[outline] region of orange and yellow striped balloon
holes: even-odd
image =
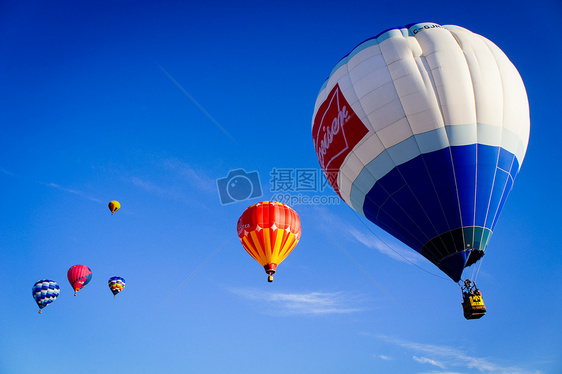
[[[265,201],[253,205],[246,210],[239,219],[237,227],[238,235],[244,248],[251,256],[263,266],[268,276],[268,281],[272,282],[277,267],[294,248],[300,239],[301,229],[299,216],[293,209],[286,205],[275,201]]]

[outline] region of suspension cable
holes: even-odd
[[[408,263],[435,277],[446,280],[448,281],[449,279],[441,276],[423,268],[404,257],[403,255],[398,252],[383,240],[376,234],[371,229],[360,217],[358,213],[354,210],[354,212],[359,221],[375,236],[375,238],[385,245],[388,248]]]
[[[232,235],[225,240],[195,269],[168,297],[168,298],[164,300],[156,310],[157,311],[161,309],[166,303],[172,299],[174,295],[178,292],[202,269],[205,264],[211,260],[219,251],[225,245],[232,239]]]
[[[366,271],[348,252],[337,242],[335,240],[331,235],[327,235],[337,247],[356,265],[365,275],[383,291],[389,299],[390,299],[398,306],[402,309],[404,309],[382,286],[379,282]]]

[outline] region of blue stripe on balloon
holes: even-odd
[[[89,272],[90,271],[86,278],[86,280],[84,282],[83,286],[87,285],[90,281],[92,278],[92,273],[90,269],[88,267]],[[82,278],[84,278],[83,276]]]
[[[484,227],[493,230],[500,212],[512,186],[519,167],[517,160],[513,154],[499,147],[477,144],[446,148],[420,155],[405,163],[394,168],[378,181],[365,196],[362,209],[367,218],[419,252],[429,240],[454,229],[471,226]]]
[[[392,160],[394,165],[401,165],[414,158],[421,154],[415,138],[412,136],[397,144],[393,146],[386,149],[388,151],[389,155]]]
[[[444,126],[439,128],[426,132],[414,135],[415,138],[421,152],[422,153],[427,153],[442,149],[450,145],[447,133]]]
[[[451,147],[452,159],[457,189],[459,203],[461,214],[461,226],[473,226],[475,213],[474,208],[475,204],[476,184],[477,160],[477,147],[475,143],[473,145],[458,147]],[[458,213],[458,208],[455,212]]]
[[[465,124],[463,125],[449,125],[444,127],[447,133],[448,142],[452,146],[458,146],[475,144],[477,139],[477,127],[472,124]]]
[[[494,228],[499,217],[499,214],[503,208],[509,193],[513,185],[514,178],[510,175],[502,172],[497,174],[499,182],[498,185],[505,183],[504,189],[501,198],[498,208],[494,216],[489,216],[489,218],[494,218],[490,225]]]

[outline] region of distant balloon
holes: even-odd
[[[528,144],[530,129],[529,107],[525,88],[518,71],[502,51],[488,39],[459,26],[420,23],[386,31],[361,43],[338,63],[322,87],[316,101],[312,123],[312,135],[319,162],[333,188],[350,207],[425,257],[455,281],[459,282],[464,268],[473,264],[483,256],[499,216],[522,164]]]
[[[108,207],[112,214],[112,215],[120,209],[120,204],[118,201],[114,200],[113,200],[109,202]]]
[[[268,281],[272,282],[277,267],[294,248],[300,239],[301,229],[299,216],[295,211],[285,204],[273,201],[264,201],[247,208],[238,221],[237,227],[238,235],[245,250],[257,261],[263,266],[268,276]]]
[[[92,272],[87,266],[83,265],[74,265],[68,270],[67,275],[69,281],[71,285],[75,292],[75,297],[77,292],[83,288],[83,287],[89,283],[92,277]]]
[[[36,302],[40,309],[38,313],[42,313],[42,309],[46,306],[54,301],[59,295],[60,291],[60,287],[56,282],[51,280],[43,279],[35,283],[32,288],[32,294]]]
[[[125,281],[123,278],[116,276],[110,278],[108,283],[110,289],[114,295],[114,297],[125,288]]]

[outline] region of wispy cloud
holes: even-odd
[[[92,201],[99,203],[103,203],[101,200],[89,195],[82,191],[61,186],[61,185],[51,182],[47,183],[35,180],[31,180],[28,178],[22,177],[21,175],[17,175],[5,169],[0,167],[0,173],[23,180],[29,183],[37,184],[48,187],[56,189],[63,192],[73,194]]]
[[[126,181],[147,192],[164,197],[181,201],[192,201],[193,190],[198,192],[218,194],[215,179],[210,177],[206,172],[192,167],[188,164],[176,158],[170,158],[156,159],[154,165],[158,170],[158,179],[135,176],[123,177]]]
[[[414,355],[413,358],[416,361],[420,363],[426,363],[431,365],[436,366],[440,368],[445,369],[445,365],[443,363],[430,359],[426,357],[419,357]]]
[[[160,186],[153,182],[137,177],[131,177],[127,180],[134,185],[148,192],[160,195],[165,195],[169,197],[178,197],[178,193],[172,189],[168,187],[164,187]]]
[[[515,366],[505,366],[493,362],[488,358],[476,357],[471,355],[469,350],[453,347],[441,345],[427,344],[403,340],[382,335],[376,335],[376,337],[388,343],[390,343],[423,356],[418,356],[414,355],[413,359],[419,363],[432,365],[444,370],[457,369],[464,370],[469,369],[473,372],[477,371],[483,373],[529,374],[531,373],[538,374],[542,372],[538,371],[530,371],[526,369]],[[439,373],[444,373],[440,370]]]
[[[383,242],[372,234],[366,234],[354,228],[350,228],[348,231],[351,236],[364,245],[369,248],[374,249],[383,254],[394,259],[402,262],[413,263],[417,263],[420,261],[420,257],[415,253],[410,250],[410,251],[403,250],[399,248],[392,248],[388,245]]]
[[[216,192],[216,180],[207,175],[206,173],[201,170],[197,170],[186,163],[176,158],[167,158],[162,161],[163,168],[174,173],[182,180],[201,191],[209,191]]]
[[[5,169],[1,168],[0,167],[0,172],[2,172],[2,173],[10,176],[14,176],[15,175],[11,172]]]
[[[345,294],[341,292],[280,293],[272,293],[246,289],[231,289],[230,291],[247,299],[264,302],[272,306],[271,313],[278,315],[315,315],[344,314],[360,312],[366,309],[352,305],[359,303],[357,296]]]
[[[388,361],[390,361],[394,359],[390,357],[385,355],[379,355],[378,357],[383,360]]]
[[[339,227],[338,231],[346,234],[363,245],[369,248],[377,251],[384,255],[396,260],[412,264],[419,264],[423,259],[416,253],[411,250],[394,247],[382,240],[372,232],[367,233],[358,229],[357,227],[364,227],[359,221],[356,226],[355,226],[344,221],[323,207],[317,207],[319,214],[323,217],[324,227],[325,230],[331,233],[334,226]]]
[[[50,187],[69,193],[82,197],[95,202],[102,203],[102,201],[96,198],[92,197],[81,191],[73,189],[63,187],[59,185],[52,182],[48,183],[40,183]]]

